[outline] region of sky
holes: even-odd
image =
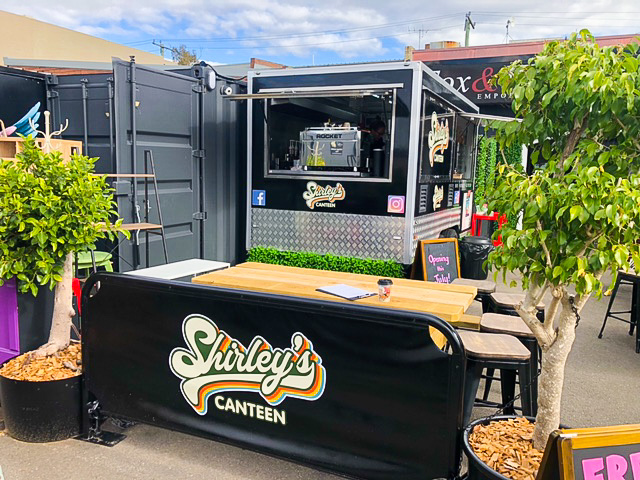
[[[24,0],[1,6],[6,10],[158,54],[160,49],[153,41],[175,48],[183,44],[196,53],[198,59],[222,63],[243,63],[254,57],[294,66],[398,59],[403,58],[405,46],[447,40],[464,43],[465,14],[469,12],[476,27],[471,30],[470,45],[503,43],[507,41],[568,36],[572,32],[587,28],[595,35],[640,33],[640,2],[636,0],[578,0],[561,2],[557,0],[487,0],[474,2],[455,0],[441,2],[372,0],[325,0],[321,1],[265,0],[115,0],[108,2],[80,0]]]

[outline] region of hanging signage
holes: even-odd
[[[307,182],[307,189],[302,195],[308,207],[312,210],[316,207],[335,208],[335,202],[344,199],[346,195],[345,190],[341,183],[337,183],[335,186],[327,185],[323,187],[312,181]]]
[[[541,480],[549,480],[557,478],[564,480],[592,480],[617,479],[640,480],[640,425],[624,425],[620,426],[557,430],[550,436],[537,478]]]

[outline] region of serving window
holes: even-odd
[[[268,98],[258,98],[254,102],[254,115],[263,116],[265,127],[264,147],[265,176],[345,176],[389,179],[392,165],[395,132],[396,88],[371,88],[362,89],[297,92],[293,94],[268,92],[261,94]]]

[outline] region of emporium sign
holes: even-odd
[[[266,421],[286,425],[286,412],[272,407],[279,405],[287,397],[313,401],[321,397],[325,390],[326,373],[319,355],[314,351],[312,343],[301,333],[297,332],[292,335],[290,348],[274,348],[262,336],[255,336],[247,347],[218,328],[214,322],[203,315],[195,314],[186,317],[183,322],[183,337],[187,347],[175,347],[169,357],[169,365],[174,375],[181,379],[180,388],[185,401],[200,415],[205,415],[209,407],[209,397],[217,409]],[[225,395],[230,392],[253,392],[259,395],[269,406],[234,399]]]
[[[530,56],[512,56],[508,57],[497,57],[485,59],[474,59],[424,63],[440,76],[452,87],[476,104],[511,104],[511,99],[501,92],[501,88],[491,84],[491,80],[501,68],[517,60],[527,61]]]

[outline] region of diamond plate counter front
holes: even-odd
[[[280,250],[312,252],[322,254],[326,253],[364,258],[387,259],[402,262],[405,217],[345,214],[252,208],[251,247],[272,247]]]

